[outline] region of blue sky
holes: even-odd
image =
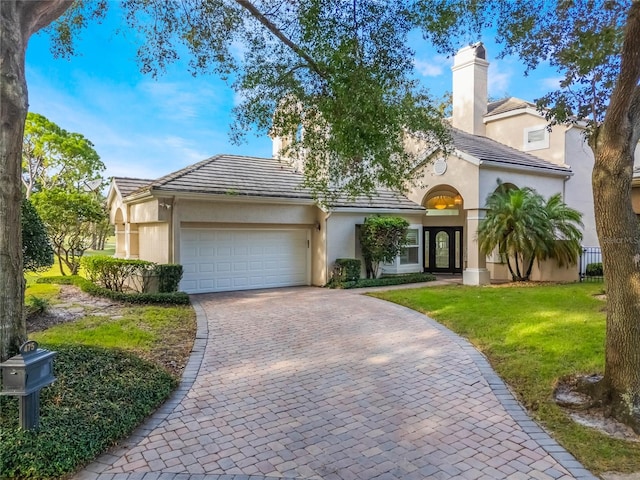
[[[192,76],[186,68],[188,58],[170,66],[167,72],[156,79],[140,73],[136,57],[136,36],[133,32],[116,33],[118,19],[114,13],[102,24],[89,27],[78,41],[77,55],[69,59],[54,59],[49,50],[49,39],[44,35],[37,35],[31,39],[27,52],[27,75],[30,111],[42,114],[66,130],[80,133],[92,141],[106,168],[105,176],[119,176],[155,178],[219,153],[232,153],[244,155],[271,156],[271,140],[267,137],[248,134],[246,144],[232,145],[228,134],[231,121],[231,111],[237,98],[231,88],[215,76]],[[515,58],[495,59],[499,49],[486,37],[487,58],[491,63],[489,71],[489,95],[497,99],[508,95],[533,100],[558,85],[557,75],[547,68],[540,69],[528,77],[524,77],[524,68]],[[438,54],[416,35],[412,40],[416,52],[415,66],[420,79],[434,95],[440,96],[451,89],[451,59]]]

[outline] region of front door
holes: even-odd
[[[424,271],[434,273],[462,273],[462,227],[424,227]]]

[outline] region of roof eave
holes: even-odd
[[[205,200],[212,200],[226,202],[255,203],[257,200],[263,203],[284,204],[316,205],[316,203],[311,197],[291,197],[263,195],[234,194],[199,192],[187,192],[169,189],[165,189],[153,187],[150,192],[150,196],[158,197],[170,195],[180,199]]]
[[[544,119],[544,116],[534,108],[527,106],[525,107],[520,107],[510,110],[496,114],[487,113],[483,118],[483,123],[487,124],[487,123],[527,113]]]
[[[422,207],[416,206],[416,208],[394,208],[366,207],[335,207],[329,209],[333,213],[364,213],[366,212],[382,214],[417,214],[424,215],[427,211]]]
[[[510,164],[501,162],[496,162],[484,160],[481,160],[479,164],[481,168],[486,167],[484,168],[507,170],[522,172],[530,172],[548,176],[565,177],[573,176],[574,173],[570,170],[554,169],[525,165]]]

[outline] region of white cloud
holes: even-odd
[[[418,58],[414,59],[414,65],[419,74],[423,76],[430,77],[436,77],[441,75],[444,73],[445,67],[448,67],[452,60],[446,58],[446,57],[437,55],[430,59],[424,60]]]
[[[548,77],[541,80],[541,84],[547,89],[551,89],[556,90],[560,88],[560,83],[563,79],[563,77]]]
[[[489,65],[488,80],[488,88],[489,96],[494,97],[501,97],[507,94],[513,74],[512,70],[505,66],[507,65],[503,62],[495,60]]]

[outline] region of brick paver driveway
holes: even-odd
[[[351,292],[309,288],[294,288],[193,296],[199,319],[199,336],[180,391],[120,449],[104,456],[77,475],[76,479],[257,479],[276,477],[303,479],[426,479],[430,478],[497,479],[595,478],[530,420],[484,360],[470,345],[426,317],[402,307]]]

